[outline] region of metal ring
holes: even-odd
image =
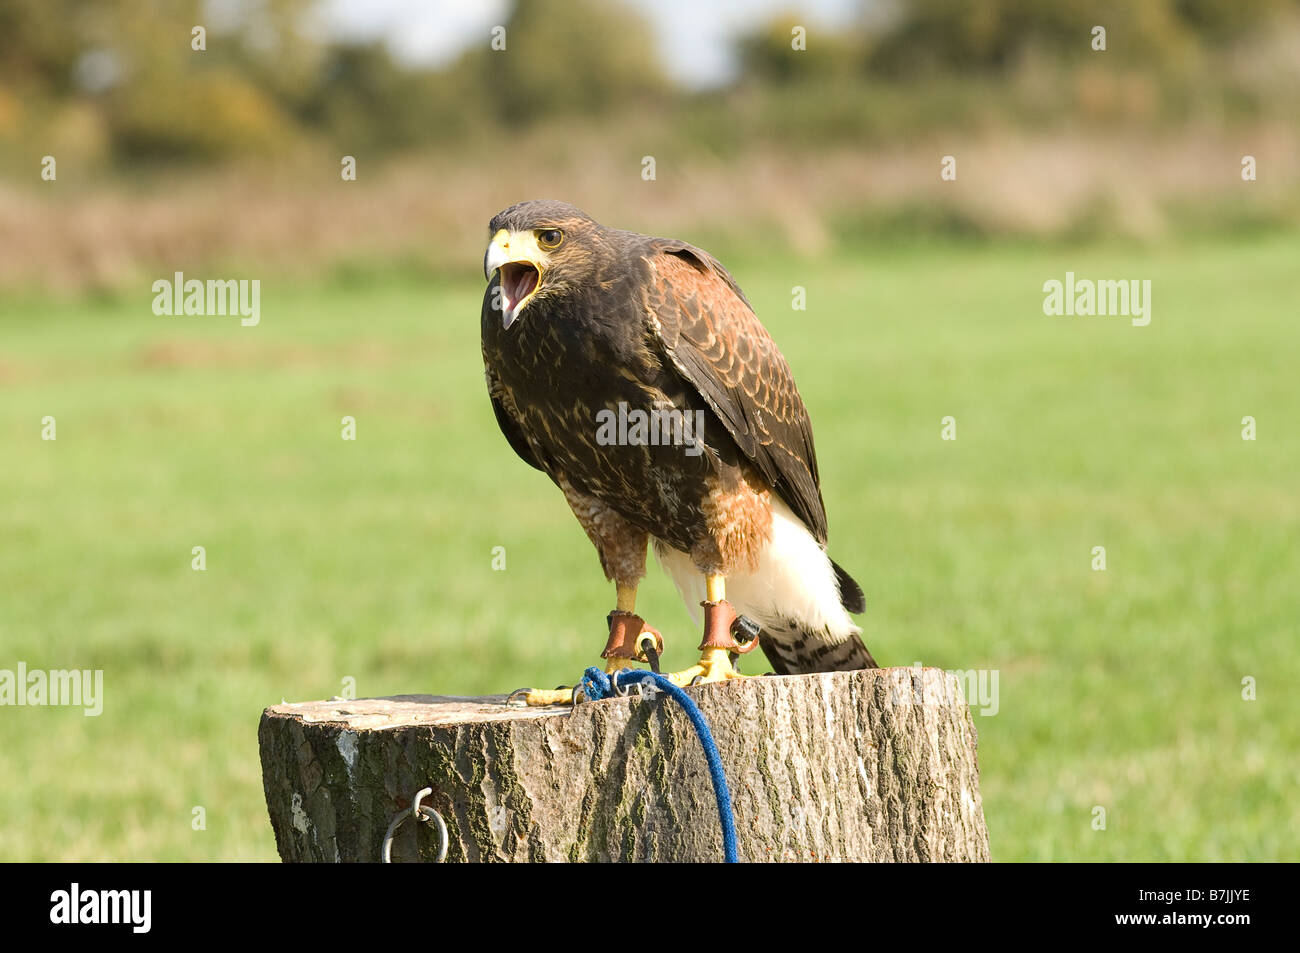
[[[426,787],[417,793],[413,799],[411,808],[396,815],[389,826],[384,839],[381,854],[381,862],[392,863],[391,856],[392,843],[397,829],[407,817],[413,817],[422,822],[434,822],[438,829],[440,839],[438,852],[435,862],[440,863],[445,861],[449,844],[449,837],[445,822],[440,813],[431,807],[420,803],[426,796],[432,793],[432,788]]]

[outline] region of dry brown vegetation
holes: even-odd
[[[145,190],[120,183],[94,188],[60,180],[31,187],[0,186],[0,286],[53,288],[72,292],[113,289],[180,270],[223,269],[310,275],[342,268],[472,272],[478,265],[484,225],[492,213],[518,199],[548,196],[573,201],[607,223],[731,246],[778,243],[801,254],[816,254],[838,238],[881,230],[1052,238],[1101,231],[1155,239],[1190,221],[1211,224],[1223,208],[1243,223],[1294,223],[1300,203],[1300,151],[1294,129],[1276,124],[1231,130],[1205,128],[1146,135],[1129,130],[1111,137],[1071,132],[1041,137],[1022,131],[971,140],[934,138],[892,148],[856,149],[844,146],[817,153],[775,146],[732,158],[657,154],[657,179],[643,182],[638,144],[625,135],[617,149],[600,129],[573,129],[558,155],[553,130],[524,136],[485,152],[481,165],[435,153],[360,166],[358,182],[341,181],[336,156],[320,154],[315,165],[242,167],[166,178]],[[1242,182],[1241,155],[1257,157],[1259,181]],[[940,181],[940,157],[957,156],[957,181]]]

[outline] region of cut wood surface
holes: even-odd
[[[503,696],[472,698],[412,696],[279,704],[264,710],[259,731],[265,794],[279,852],[284,861],[378,861],[387,826],[421,788],[433,788],[423,802],[443,815],[449,834],[448,861],[714,861],[722,859],[721,826],[703,751],[683,710],[668,697],[630,697],[583,703],[575,710],[505,708]],[[690,688],[716,739],[731,790],[741,861],[987,861],[989,848],[978,782],[976,731],[956,678],[937,669],[914,667],[812,675],[758,677]],[[394,862],[435,859],[439,840],[435,826],[406,820],[398,829],[392,852]]]

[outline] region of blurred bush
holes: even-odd
[[[213,6],[191,0],[0,0],[0,148],[11,152],[46,140],[83,159],[214,161],[286,150],[324,138],[344,150],[393,151],[448,141],[481,130],[507,130],[569,117],[601,123],[657,112],[689,125],[699,149],[737,149],[737,142],[796,134],[818,139],[876,141],[943,126],[1100,120],[1184,121],[1199,108],[1223,115],[1296,117],[1293,87],[1279,89],[1242,67],[1241,50],[1268,57],[1267,42],[1298,9],[1295,0],[978,0],[903,0],[888,6],[865,2],[857,21],[831,31],[808,26],[807,50],[792,50],[792,30],[804,24],[793,12],[760,24],[738,41],[739,76],[729,87],[702,95],[677,87],[661,68],[645,22],[617,0],[517,0],[506,22],[507,51],[490,50],[487,37],[440,71],[402,67],[382,43],[356,44],[301,29],[312,0],[281,0]],[[1104,60],[1090,49],[1093,25],[1107,27]],[[206,51],[191,50],[191,29],[206,22]],[[1295,63],[1295,47],[1272,54],[1282,64]]]
[[[0,0],[0,284],[112,285],[145,267],[229,257],[327,268],[360,253],[422,261],[428,228],[474,228],[444,245],[437,268],[466,265],[447,250],[475,244],[482,212],[532,194],[566,196],[610,216],[726,242],[776,229],[790,247],[810,253],[825,248],[832,235],[917,229],[953,236],[1159,234],[1177,222],[1288,226],[1300,199],[1300,0],[861,0],[856,15],[830,29],[796,10],[756,22],[736,40],[736,76],[719,89],[686,89],[664,70],[648,24],[623,0],[515,0],[505,18],[505,50],[494,50],[488,34],[438,69],[403,65],[383,43],[332,36],[304,28],[318,0]],[[367,172],[346,196],[334,188],[342,155],[357,155]],[[936,156],[962,152],[962,187],[940,190]],[[1244,194],[1235,168],[1249,151],[1268,172]],[[42,155],[58,156],[60,189],[47,188],[37,174]],[[659,156],[660,179],[649,189],[639,176],[645,154]],[[1106,27],[1106,52],[1092,51],[1092,29]],[[206,26],[206,51],[192,50],[191,30]],[[230,230],[235,218],[258,227]]]

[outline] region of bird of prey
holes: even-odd
[[[760,644],[776,673],[791,674],[876,667],[850,614],[865,610],[863,590],[826,552],[827,526],[809,417],[787,362],[724,266],[692,244],[605,227],[571,204],[529,200],[501,211],[491,220],[484,269],[488,283],[480,314],[487,388],[498,424],[514,452],[557,484],[596,549],[605,575],[616,587],[616,609],[609,614],[605,670],[612,673],[634,661],[657,663],[663,640],[634,610],[650,543],[697,621],[704,616],[700,662],[669,677],[680,685],[737,677],[736,656]],[[526,690],[530,706],[569,702],[573,692]]]

